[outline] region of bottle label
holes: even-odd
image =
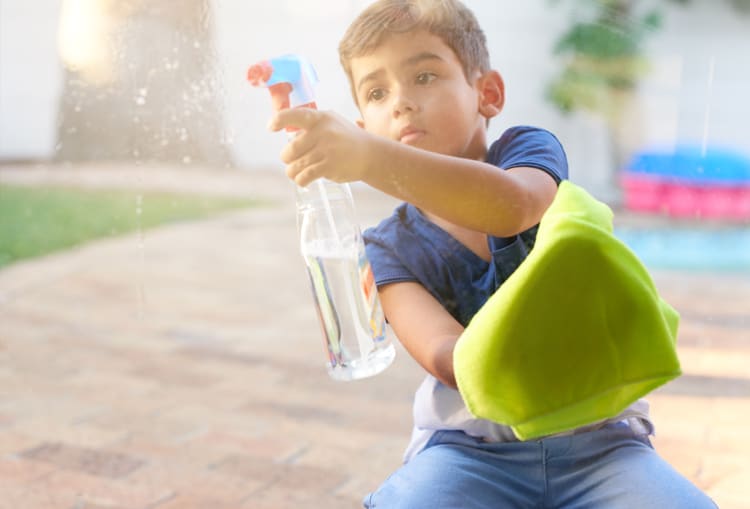
[[[371,266],[363,250],[359,257],[359,269],[362,294],[365,304],[365,308],[368,312],[369,323],[372,333],[373,340],[377,342],[381,341],[385,338],[384,329],[384,318],[377,291],[377,288]]]

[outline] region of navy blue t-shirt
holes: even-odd
[[[378,225],[363,232],[367,253],[378,286],[399,282],[417,282],[424,286],[450,313],[458,322],[465,326],[486,301],[515,270],[528,254],[534,244],[538,225],[510,238],[488,236],[488,242],[493,261],[487,262],[427,218],[413,205],[405,203],[397,207],[393,214]],[[485,161],[505,170],[515,167],[531,167],[540,169],[551,175],[558,184],[568,176],[567,161],[563,147],[554,135],[546,130],[527,126],[509,128],[490,148]]]

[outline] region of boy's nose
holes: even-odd
[[[393,105],[393,115],[396,117],[406,113],[413,113],[418,111],[418,107],[417,103],[406,94],[402,92],[396,94]]]

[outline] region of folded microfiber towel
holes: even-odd
[[[635,255],[613,235],[612,210],[569,181],[562,181],[552,204],[541,220],[534,247],[528,256],[472,319],[457,343],[454,353],[454,371],[459,390],[470,412],[475,416],[511,426],[518,438],[524,440],[566,431],[615,416],[645,394],[681,374],[675,346],[679,315],[659,295],[646,269]]]

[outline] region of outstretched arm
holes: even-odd
[[[282,159],[287,165],[287,175],[301,185],[306,185],[317,178],[324,177],[338,182],[363,181],[380,190],[463,227],[497,236],[512,236],[538,223],[554,196],[556,189],[555,181],[542,170],[517,167],[509,171],[501,171],[491,164],[475,160],[449,156],[416,148],[370,133],[333,113],[300,108],[278,112],[270,124],[271,129],[278,130],[294,125],[304,130],[282,151]]]

